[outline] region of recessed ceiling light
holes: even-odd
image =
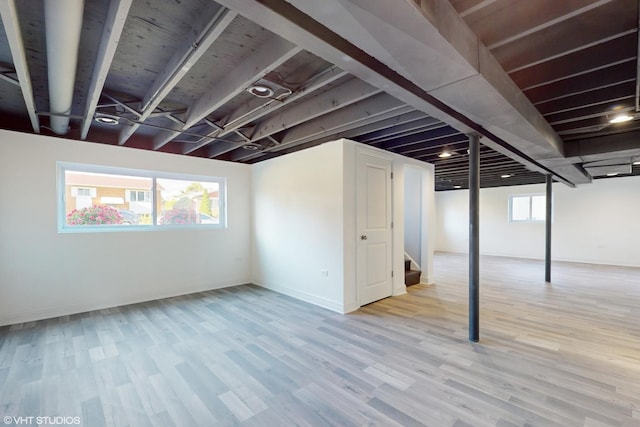
[[[452,188],[456,189],[460,189],[463,188],[459,185],[456,185]]]
[[[513,175],[509,174],[505,174],[501,175],[501,178],[509,178]]]
[[[261,98],[265,98],[272,97],[274,93],[272,89],[267,86],[261,85],[253,85],[247,89],[248,92],[257,97]]]
[[[605,176],[611,177],[616,176],[619,174],[616,172],[612,173],[605,174],[607,175]]]
[[[246,150],[253,151],[258,150],[260,147],[260,145],[251,143],[249,143],[242,146],[242,148]]]
[[[117,118],[109,116],[99,116],[95,118],[95,121],[102,124],[111,125],[116,125],[120,122]]]
[[[626,122],[632,120],[633,118],[632,116],[626,113],[620,113],[613,116],[613,117],[609,119],[609,122],[613,124]]]
[[[437,156],[440,158],[447,158],[452,156],[452,153],[448,152],[449,151],[444,151]]]

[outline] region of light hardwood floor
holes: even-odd
[[[352,426],[369,425],[392,426],[640,426],[640,269],[561,263],[554,263],[553,284],[544,284],[541,261],[481,257],[481,341],[477,345],[467,341],[467,257],[462,255],[436,254],[435,286],[412,286],[408,294],[380,301],[349,315],[340,315],[251,285],[0,328],[0,423],[8,424],[4,417],[53,416],[78,417],[83,426]],[[17,418],[15,425],[30,425]]]

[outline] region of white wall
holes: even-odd
[[[356,194],[357,156],[359,152],[391,158],[394,177],[392,186],[393,198],[392,205],[394,226],[393,241],[393,270],[399,274],[394,274],[392,294],[396,296],[407,292],[404,282],[404,203],[405,174],[410,169],[414,172],[420,172],[422,180],[421,185],[422,192],[421,259],[416,261],[421,264],[422,274],[421,283],[430,283],[433,269],[433,253],[435,245],[435,232],[434,169],[432,165],[352,141],[343,139],[344,149],[344,233],[345,251],[344,274],[345,290],[344,299],[345,313],[358,308],[356,289],[356,263],[357,245]]]
[[[346,312],[357,308],[355,286],[356,262],[355,173],[357,143],[341,140],[250,166],[114,146],[88,143],[0,130],[0,308],[0,325],[16,323],[179,295],[254,281],[259,284],[337,311]],[[228,228],[215,230],[175,230],[99,233],[58,233],[56,213],[56,165],[59,161],[220,177],[227,179]],[[392,157],[395,176],[393,209],[395,213],[394,248],[403,248],[403,202],[404,170],[409,165],[423,169],[423,210],[426,218],[433,218],[433,169],[431,165],[383,152]],[[431,271],[432,242],[424,235],[422,245],[424,269]],[[394,295],[406,292],[401,275],[394,277]],[[394,252],[394,269],[402,270],[402,250]],[[431,222],[422,229],[432,236],[435,222]]]
[[[414,180],[419,178],[420,198],[420,206],[416,207],[420,212],[420,217],[411,220],[419,222],[419,237],[420,257],[413,260],[418,263],[421,271],[420,284],[433,284],[433,254],[435,246],[435,200],[434,169],[433,165],[402,156],[394,155],[393,160],[395,178],[394,183],[394,219],[396,232],[394,245],[399,248],[403,248],[405,244],[406,227],[404,210],[406,205],[405,194],[407,176]],[[402,250],[396,252],[398,257],[395,261],[395,270],[401,272],[402,279],[400,281],[404,284],[404,255]]]
[[[2,201],[0,212],[0,325],[32,320],[155,299],[250,282],[250,166],[168,154],[25,134],[0,130],[0,197]],[[73,162],[191,174],[226,177],[228,187],[228,228],[220,230],[173,230],[137,232],[58,234],[56,222],[56,161]]]
[[[553,183],[552,260],[558,260],[630,266],[640,266],[640,222],[637,217],[640,210],[640,177],[622,177],[601,180],[573,189],[559,183]],[[480,250],[482,254],[540,259],[544,258],[544,223],[510,223],[508,217],[508,200],[510,195],[529,194],[545,194],[544,184],[482,189],[480,193]],[[436,250],[454,252],[468,252],[468,190],[436,192],[437,226],[437,243]]]
[[[344,215],[345,269],[345,287],[344,292],[345,312],[352,311],[359,307],[357,292],[357,252],[358,248],[357,189],[358,159],[361,154],[383,158],[390,160],[395,178],[392,183],[392,214],[394,223],[392,241],[392,270],[400,273],[392,278],[392,295],[400,295],[406,293],[406,287],[404,283],[403,268],[404,257],[403,206],[404,178],[403,157],[398,155],[349,140],[343,139],[337,142],[342,143],[344,150],[344,200],[345,206]]]
[[[339,312],[348,312],[358,308],[356,286],[356,250],[357,246],[356,211],[356,161],[358,150],[380,153],[392,159],[395,178],[393,183],[394,239],[394,270],[399,272],[393,279],[393,295],[406,293],[403,274],[404,220],[403,212],[404,170],[409,165],[423,171],[423,203],[430,203],[429,209],[422,208],[423,213],[430,210],[429,219],[434,224],[422,225],[423,231],[434,234],[435,224],[433,220],[433,166],[347,140],[338,140],[315,147],[258,163],[253,165],[253,209],[254,213],[253,264],[253,279],[254,283]],[[433,245],[425,236],[422,244],[424,265],[431,271]]]
[[[342,237],[344,244],[343,299],[344,313],[356,310],[359,306],[357,296],[357,249],[358,245],[357,236],[357,190],[356,186],[357,178],[357,172],[356,143],[348,140],[342,140],[343,148],[343,204],[344,208],[343,225],[343,232]]]
[[[404,180],[404,249],[411,258],[420,264],[421,257],[421,234],[422,218],[422,173],[418,170],[409,168],[405,171]]]
[[[343,215],[343,145],[337,141],[262,162],[253,165],[253,282],[257,284],[339,312],[344,312]]]
[[[556,205],[553,226],[553,235],[552,258],[562,260],[640,267],[640,176],[598,180],[590,185],[574,189],[554,183]]]

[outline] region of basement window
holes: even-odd
[[[545,195],[518,195],[509,197],[509,214],[510,222],[540,222],[545,221],[546,213],[546,199]]]
[[[224,206],[226,185],[224,178],[167,173],[152,171],[58,162],[57,166],[58,172],[58,232],[89,232],[175,229],[192,228],[223,228],[226,223]]]

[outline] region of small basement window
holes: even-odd
[[[511,222],[538,222],[545,221],[546,213],[546,195],[518,195],[509,197],[509,218]]]
[[[138,230],[151,230],[185,228],[221,228],[226,225],[225,210],[225,201],[226,183],[223,178],[177,174],[142,170],[117,168],[84,164],[58,163],[58,231],[63,232],[80,232]]]

